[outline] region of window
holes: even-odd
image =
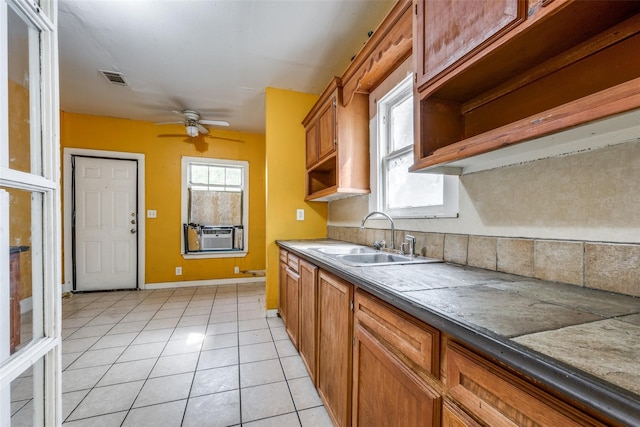
[[[198,256],[218,257],[223,256],[245,256],[247,244],[248,202],[248,162],[201,158],[183,157],[182,164],[183,177],[182,192],[183,254]]]
[[[458,177],[424,173],[409,173],[408,169],[413,163],[413,104],[412,75],[410,75],[377,102],[377,121],[376,132],[372,132],[373,148],[371,152],[376,154],[372,170],[378,179],[374,186],[378,188],[374,193],[372,210],[379,210],[395,217],[411,217],[456,216],[458,208]]]

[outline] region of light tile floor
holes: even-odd
[[[264,283],[140,291],[124,291],[76,294],[63,301],[63,425],[67,427],[96,426],[108,427],[237,426],[319,427],[333,426],[298,353],[288,338],[280,318],[265,318]]]

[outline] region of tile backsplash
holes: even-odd
[[[408,233],[416,237],[416,254],[439,259],[449,262],[546,280],[564,283],[640,297],[640,245],[557,240],[498,237],[396,230],[395,244],[398,249]],[[367,245],[371,245],[374,240],[384,239],[390,247],[391,235],[390,230],[366,228],[362,230],[358,227],[327,226],[327,238]]]

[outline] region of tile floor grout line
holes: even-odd
[[[198,367],[202,353],[202,348],[204,345],[204,340],[207,336],[206,334],[211,316],[213,312],[213,308],[218,291],[217,286],[213,298],[211,308],[209,312],[209,316],[207,320],[207,325],[205,328],[204,336],[202,342],[198,355],[194,369],[194,373],[186,400],[180,423],[180,427],[184,424],[187,411],[191,397],[195,380],[196,375],[198,371]]]
[[[105,372],[96,382],[92,387],[88,389],[89,390],[85,396],[79,401],[69,413],[63,422],[63,424],[65,423],[78,408],[95,388],[99,388],[98,384],[107,374],[111,368],[112,367],[116,364],[118,359],[115,360]],[[89,351],[89,350],[95,343],[81,355],[72,362],[64,371],[67,371],[69,367],[73,365],[79,358],[87,352]],[[134,306],[133,307],[129,312],[129,313],[142,302],[141,300],[139,303]],[[114,324],[114,326],[113,327],[109,329],[109,331],[113,329],[116,325],[120,323],[120,320],[118,323]],[[101,336],[104,337],[109,332],[107,331]],[[118,358],[126,351],[126,347],[121,354]],[[99,338],[97,342],[96,340],[96,344],[99,340]],[[93,367],[91,368],[95,367],[97,366],[91,366]],[[100,366],[104,366],[102,365],[97,365]],[[94,318],[97,317],[96,315]],[[84,389],[82,390],[86,390],[87,389]],[[70,370],[73,371],[73,369]],[[77,391],[82,391],[80,390],[79,390]],[[148,325],[148,320],[147,323]],[[128,345],[127,348],[129,347]]]
[[[98,388],[97,384],[104,379],[107,374],[113,367],[122,363],[142,361],[148,359],[154,359],[153,364],[144,378],[129,381],[128,377],[120,382],[113,384],[108,384],[100,387],[112,385],[125,384],[136,381],[141,381],[140,388],[132,399],[128,409],[117,411],[112,410],[104,414],[94,415],[80,419],[84,420],[94,418],[96,419],[92,421],[98,421],[99,417],[117,413],[122,413],[121,425],[126,425],[128,420],[135,411],[146,409],[155,406],[184,401],[184,406],[181,410],[181,414],[175,411],[174,415],[179,418],[180,425],[184,425],[187,420],[187,412],[189,405],[189,401],[193,398],[201,397],[192,395],[196,381],[196,377],[197,373],[216,368],[217,365],[198,371],[198,367],[202,361],[203,351],[207,351],[204,344],[207,337],[211,337],[212,351],[228,348],[236,347],[237,362],[227,366],[235,366],[238,370],[237,376],[238,386],[237,391],[238,395],[238,412],[240,424],[231,424],[237,426],[254,423],[259,424],[264,420],[286,416],[293,422],[291,414],[295,413],[299,425],[302,425],[303,418],[300,413],[301,409],[297,405],[293,395],[293,390],[291,386],[291,380],[297,380],[304,377],[288,378],[284,370],[284,366],[281,353],[278,349],[285,350],[289,350],[282,346],[276,346],[276,341],[285,341],[289,338],[285,335],[283,340],[276,340],[274,333],[274,328],[279,328],[283,325],[274,321],[270,321],[263,312],[261,317],[259,311],[254,304],[264,307],[265,301],[263,289],[257,287],[249,289],[241,289],[240,285],[236,283],[231,286],[215,286],[215,292],[207,292],[199,293],[200,287],[196,287],[188,292],[180,292],[180,290],[173,290],[169,292],[162,290],[162,298],[153,291],[139,300],[114,324],[109,329],[104,331],[91,346],[78,357],[80,357],[88,351],[102,350],[100,349],[92,350],[99,341],[104,338],[115,334],[108,335],[116,326],[125,324],[130,322],[123,322],[123,319],[143,305],[145,300],[148,302],[156,296],[164,301],[159,306],[153,309],[153,315],[149,317],[131,339],[129,343],[124,348],[114,363],[98,366],[107,366],[106,371],[97,380],[91,388],[78,390],[86,393],[81,400],[70,409],[67,419],[73,414],[92,391]],[[287,388],[289,392],[288,395],[293,405],[292,411],[280,414],[276,413],[269,416],[263,416],[267,413],[257,413],[254,415],[263,415],[259,418],[245,422],[243,418],[242,409],[247,402],[243,403],[242,394],[243,389],[242,385],[241,360],[241,336],[245,337],[246,345],[258,345],[264,343],[271,343],[275,350],[274,358],[278,358],[278,363],[283,373]],[[185,398],[180,397],[169,400],[146,404],[138,407],[134,407],[136,401],[140,396],[144,387],[157,378],[165,378],[180,373],[172,373],[170,369],[164,374],[152,377],[152,373],[157,367],[163,357],[177,357],[197,353],[197,357],[195,367],[190,371],[185,373],[191,373],[191,378]],[[117,362],[128,349],[138,344],[134,344],[135,340],[139,338],[154,317],[164,310],[174,310],[171,305],[172,302],[182,302],[184,305],[179,316],[175,317],[176,321],[175,325],[170,328],[169,336],[158,340],[163,344],[157,356],[148,358],[129,360],[122,362]],[[202,307],[207,305],[200,303],[196,304],[192,307],[188,306],[198,300],[208,300],[210,303],[206,320],[206,324],[202,325],[204,332],[198,350],[193,352],[183,353],[177,347],[169,352],[177,350],[177,354],[168,354],[165,356],[163,354],[170,346],[172,342],[177,342],[185,338],[179,338],[178,332],[183,333],[187,333],[190,328],[199,329],[200,325],[198,320],[188,320],[189,317],[196,316],[203,316],[203,311]],[[224,341],[220,344],[224,345],[218,348],[214,341],[214,337],[228,334],[224,329],[220,329],[221,332],[213,330],[210,326],[229,322],[235,323],[235,345],[227,347]],[[232,304],[235,311],[233,315],[233,320],[229,317],[225,318],[224,313],[229,313],[222,307],[221,315],[216,319],[218,323],[210,324],[216,314],[216,306],[219,308],[227,304],[215,305],[219,302],[232,297]],[[111,301],[111,304],[100,313],[93,316],[89,322],[110,309],[115,307],[119,301],[127,299],[126,295],[116,301]],[[245,388],[245,389],[278,383],[279,381],[268,381],[263,383],[259,381]],[[271,358],[267,359],[263,359],[258,355],[259,360],[253,360],[254,357],[248,355],[249,361],[246,363],[259,363],[266,360],[274,360]],[[324,407],[320,402],[317,406],[311,406],[303,410],[307,410]],[[83,308],[77,308],[69,314],[71,316],[81,311]],[[246,331],[241,331],[240,322],[245,322]],[[187,326],[179,326],[182,320],[186,319]],[[99,297],[91,302],[99,304],[101,299]],[[143,346],[149,344],[153,344],[157,341],[139,344],[138,345]],[[214,395],[223,391],[205,394],[201,396]],[[262,319],[264,326],[260,326],[257,321]],[[268,334],[260,331],[264,328],[268,329]],[[71,366],[78,359],[76,358],[67,366]],[[122,334],[129,334],[124,327]],[[207,335],[207,332],[214,332],[214,335]],[[211,390],[203,389],[206,393]],[[106,347],[102,349],[108,349],[113,347]],[[314,413],[313,417],[319,416]],[[68,340],[72,339],[70,334]],[[69,393],[76,391],[72,389]],[[189,325],[192,321],[194,325]],[[295,353],[299,356],[299,351]],[[174,410],[180,410],[179,407]],[[81,328],[77,328],[75,332]],[[262,338],[258,337],[262,334]],[[263,341],[266,337],[267,341]],[[90,305],[86,304],[83,307]],[[189,311],[191,307],[193,310]],[[291,354],[292,357],[296,355]]]
[[[135,338],[133,339],[129,345],[125,346],[126,347],[118,357],[113,363],[109,364],[110,366],[105,372],[89,390],[87,393],[69,413],[63,422],[69,419],[75,410],[80,406],[93,390],[97,388],[106,387],[106,386],[97,386],[107,374],[113,366],[114,366],[119,362],[117,362],[122,355],[132,344],[135,339],[142,333],[144,329],[149,323],[152,320],[153,316],[148,320],[147,320],[145,324],[137,334]],[[137,307],[142,304],[143,301],[149,297],[149,295],[140,301],[135,305],[133,307],[128,313],[132,311]],[[157,359],[147,376],[147,380],[151,372],[157,363]],[[69,367],[79,359],[83,355],[79,355],[69,366]],[[109,329],[110,332],[114,327],[122,322],[122,319],[116,323],[113,327]],[[139,391],[134,400],[133,400],[131,405],[135,404],[135,401],[139,395]],[[98,366],[107,366],[105,365],[98,365],[94,366],[87,367],[90,368],[94,368]],[[140,392],[146,383],[146,378],[141,387]],[[107,336],[108,331],[101,336],[101,338]],[[84,352],[83,354],[91,350],[90,349],[95,343]],[[123,384],[125,383],[118,383],[116,384],[111,384],[107,385],[107,386],[112,385]],[[159,307],[154,313],[155,315],[160,309]],[[117,302],[113,302],[112,306],[116,303]],[[127,411],[127,415],[131,408]],[[66,371],[68,370],[68,366],[65,370]],[[137,359],[140,360],[146,360],[144,359]],[[139,379],[134,381],[140,381]],[[98,339],[96,343],[100,340]],[[158,356],[158,360],[159,358],[161,356]],[[131,361],[136,361],[135,359]],[[134,382],[133,380],[129,382]],[[121,412],[120,410],[116,412]],[[123,318],[127,316],[123,316]],[[128,322],[123,322],[126,323]],[[166,343],[165,346],[166,348]],[[163,349],[164,351],[164,346]],[[121,362],[124,363],[126,362]],[[85,390],[87,389],[82,389]],[[126,415],[125,418],[126,420]],[[124,419],[123,422],[124,424]]]

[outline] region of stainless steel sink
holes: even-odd
[[[426,263],[441,262],[440,260],[429,258],[412,256],[383,252],[377,252],[373,253],[350,254],[344,255],[337,255],[336,259],[346,264],[354,266],[386,265],[399,264],[419,264]]]
[[[374,253],[378,253],[378,251],[372,248],[357,246],[332,246],[328,247],[312,248],[312,249],[325,254],[330,255],[336,255],[357,254]]]
[[[394,253],[379,251],[373,248],[355,245],[334,245],[329,246],[310,248],[347,265],[354,266],[368,266],[387,265],[414,264],[433,263],[442,262],[441,260],[417,256],[412,256]]]

